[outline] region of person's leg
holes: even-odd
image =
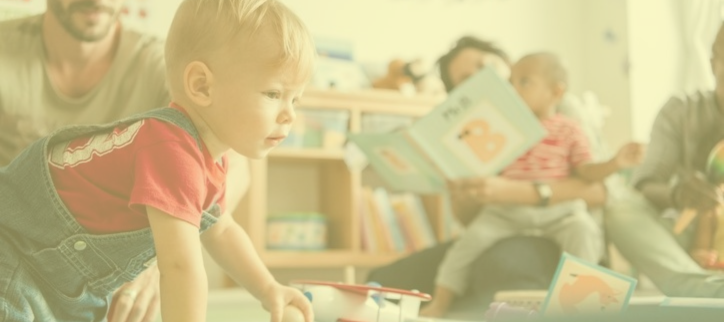
[[[560,258],[560,247],[550,239],[532,236],[515,236],[503,240],[497,243],[477,258],[473,265],[470,278],[470,287],[466,295],[455,301],[445,317],[451,319],[481,320],[497,292],[515,290],[543,290],[548,289]]]
[[[431,294],[434,290],[434,280],[440,264],[448,249],[452,245],[453,241],[448,241],[412,254],[387,265],[373,269],[367,276],[367,282],[375,282],[381,284],[382,286],[407,290],[417,290],[423,293]]]
[[[703,269],[692,259],[673,234],[670,228],[671,224],[664,222],[659,213],[643,196],[635,192],[631,192],[627,198],[611,203],[607,208],[604,221],[607,235],[625,258],[636,268],[649,277],[660,290],[668,296],[697,297],[724,297],[724,280]],[[680,237],[682,243],[686,240]]]
[[[500,241],[476,259],[474,263],[470,281],[471,287],[468,293],[470,295],[481,296],[492,299],[496,292],[506,290],[525,290],[544,289],[548,288],[557,267],[561,251],[557,244],[546,238],[531,236],[515,236]]]
[[[497,242],[515,234],[517,229],[512,222],[502,216],[508,211],[515,212],[514,208],[507,209],[507,207],[488,207],[472,221],[463,233],[447,252],[440,266],[435,282],[437,286],[441,286],[460,296],[467,292],[472,270],[472,265],[479,256]]]
[[[551,222],[544,231],[544,236],[557,242],[560,246],[562,250],[574,256],[594,264],[598,264],[603,256],[604,250],[603,233],[602,229],[589,212],[585,210],[585,205],[578,206],[573,204],[569,209],[556,209],[564,213],[550,213],[546,214],[544,209],[540,215],[543,216],[548,215],[552,217],[556,215],[560,215],[558,220]]]
[[[502,290],[547,289],[549,285],[558,263],[560,252],[559,246],[552,241],[541,237],[525,236],[515,236],[501,240],[475,259],[472,265],[472,272],[470,278],[470,288],[465,297],[476,297],[487,304],[492,300],[495,293]],[[408,290],[416,289],[421,292],[431,294],[434,289],[434,280],[441,262],[453,241],[449,241],[409,255],[390,264],[373,269],[367,276],[366,282],[376,282],[383,286]]]

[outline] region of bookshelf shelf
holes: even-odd
[[[344,160],[344,151],[340,149],[307,148],[289,148],[283,147],[274,150],[269,154],[269,158],[276,159],[291,159],[314,160]]]
[[[321,109],[348,110],[352,112],[367,113],[376,113],[414,116],[418,117],[424,115],[444,99],[444,97],[434,96],[419,96],[413,97],[405,96],[396,91],[386,90],[368,90],[346,91],[307,89],[300,101],[300,108]]]
[[[272,268],[286,269],[303,268],[369,268],[387,264],[401,257],[404,253],[389,251],[370,252],[363,247],[361,228],[364,186],[369,184],[361,172],[350,171],[344,161],[343,149],[281,147],[272,151],[267,159],[250,161],[251,184],[247,193],[235,211],[234,217],[245,229],[265,264]],[[343,111],[349,112],[348,131],[352,133],[360,132],[364,114],[381,114],[416,118],[422,116],[442,101],[443,97],[407,97],[397,92],[377,90],[364,90],[349,92],[328,90],[308,89],[300,101],[299,109]],[[324,214],[326,220],[328,249],[323,251],[278,251],[265,249],[267,216],[286,212],[315,212]],[[443,212],[439,196],[432,195],[421,198],[436,240],[442,240]]]
[[[296,263],[293,268],[336,268],[348,266],[352,266],[364,268],[369,268],[387,264],[392,262],[397,259],[403,257],[407,253],[391,253],[381,254],[367,253],[355,251],[337,250],[329,250],[325,251],[264,251],[262,258],[266,265],[271,268],[290,268],[290,263]]]

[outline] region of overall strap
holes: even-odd
[[[174,108],[166,107],[162,107],[147,112],[134,115],[118,121],[99,125],[78,125],[57,130],[56,132],[49,136],[47,146],[51,146],[57,143],[73,139],[80,136],[89,135],[96,133],[101,132],[126,124],[130,124],[144,119],[151,118],[157,119],[171,123],[179,127],[191,135],[197,143],[197,147],[201,150],[202,146],[201,139],[197,129],[191,120],[182,112]]]

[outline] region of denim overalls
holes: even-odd
[[[124,283],[132,280],[155,260],[155,250],[150,228],[129,232],[98,235],[91,234],[78,224],[60,199],[54,187],[48,167],[48,149],[55,144],[94,133],[107,131],[123,123],[131,123],[147,118],[155,118],[175,124],[192,135],[201,149],[200,137],[192,122],[181,112],[172,108],[161,108],[109,124],[97,126],[75,126],[62,129],[34,143],[5,168],[0,168],[0,322],[29,321],[106,321],[106,316],[113,291]],[[218,205],[214,205],[204,213],[201,222],[201,232],[215,223],[220,212]]]

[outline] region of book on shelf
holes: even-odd
[[[419,197],[410,193],[400,193],[396,194],[390,194],[389,201],[397,217],[401,231],[406,241],[407,250],[412,251],[418,251],[432,246],[436,244],[436,238],[427,216],[426,212]]]
[[[502,78],[491,68],[484,68],[453,90],[445,101],[410,126],[390,133],[363,133],[349,134],[348,138],[366,155],[370,164],[393,190],[421,193],[438,193],[445,190],[446,180],[477,176],[494,175],[524,153],[545,136],[545,130],[532,112],[507,81]]]
[[[371,253],[412,252],[424,249],[435,245],[437,241],[426,211],[419,196],[409,193],[397,193],[393,194],[380,187],[374,188],[365,186],[362,190],[360,206],[360,233],[362,250]]]
[[[385,220],[382,208],[375,197],[374,190],[369,187],[363,187],[362,192],[363,215],[365,216],[365,223],[369,223],[369,225],[364,225],[366,230],[361,233],[369,240],[363,242],[371,248],[366,249],[366,251],[374,253],[386,253],[393,252],[395,248],[391,232],[385,225]]]

